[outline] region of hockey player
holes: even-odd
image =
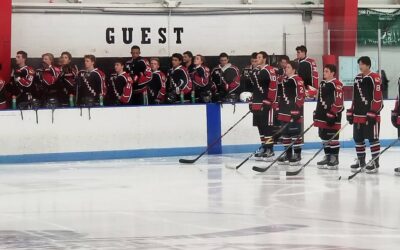
[[[1,77],[0,75],[0,110],[5,109],[7,109],[6,90],[6,83]],[[0,63],[0,72],[1,70],[1,66],[2,66]]]
[[[275,69],[266,63],[268,56],[266,52],[262,51],[257,54],[257,63],[258,65],[256,69],[252,71],[251,77],[254,84],[253,89],[252,101],[250,102],[249,107],[253,114],[253,126],[257,126],[259,133],[261,142],[261,146],[259,150],[255,155],[255,160],[261,160],[270,161],[274,155],[273,147],[274,143],[274,139],[272,138],[273,132],[273,121],[274,113],[273,104],[275,103],[277,94],[277,87]]]
[[[69,100],[69,96],[71,95],[75,96],[76,94],[76,77],[78,73],[78,69],[77,66],[72,64],[72,54],[66,51],[61,53],[61,55],[59,60],[61,68],[61,73],[58,80],[60,85],[61,85],[61,90],[59,93],[59,99],[63,104],[67,104]]]
[[[285,73],[285,71],[286,67],[290,60],[288,56],[285,55],[280,58],[278,67],[276,68],[277,84],[277,104],[279,104],[279,101],[282,96],[282,86],[287,77]],[[279,105],[275,105],[277,106],[276,109],[279,110]]]
[[[296,165],[300,164],[301,158],[301,153],[303,142],[302,138],[298,138],[301,132],[301,128],[303,120],[303,109],[305,93],[304,81],[295,73],[298,66],[296,62],[291,61],[286,65],[285,73],[287,77],[282,84],[282,96],[279,101],[278,120],[282,122],[281,126],[285,126],[288,122],[289,124],[283,132],[282,130],[282,144],[284,145],[286,152],[282,157],[278,159],[278,164],[285,164]],[[293,148],[288,146],[294,141]]]
[[[318,74],[317,67],[315,60],[308,57],[307,56],[307,48],[303,45],[296,47],[297,57],[296,61],[298,62],[298,67],[297,71],[299,76],[303,79],[305,87],[305,93],[307,98],[311,99],[315,99],[315,98],[317,94],[319,78]]]
[[[186,67],[182,66],[183,56],[178,53],[174,53],[171,58],[172,67],[169,71],[168,78],[169,83],[168,88],[169,97],[173,95],[175,100],[169,100],[169,102],[173,102],[177,101],[179,95],[181,99],[189,100],[192,88],[192,82]]]
[[[275,112],[274,113],[274,135],[275,133],[274,141],[278,141],[281,137],[281,133],[277,134],[277,133],[280,129],[281,125],[281,123],[278,119],[279,107],[279,101],[282,96],[282,85],[285,80],[287,77],[285,73],[285,69],[287,65],[290,60],[288,56],[284,55],[280,57],[278,62],[275,68],[277,79],[277,99],[274,105]]]
[[[61,69],[59,67],[55,66],[53,54],[49,53],[42,54],[42,67],[36,70],[36,74],[38,79],[38,87],[40,91],[39,95],[40,95],[42,101],[44,106],[48,108],[54,108],[59,106],[59,102],[58,97],[61,90],[61,86],[58,81],[58,79],[61,73]]]
[[[192,80],[195,93],[195,97],[201,102],[210,101],[211,95],[211,87],[209,83],[210,72],[209,68],[205,65],[205,60],[204,56],[200,55],[196,55],[194,59],[194,63],[195,67],[193,71],[190,74],[191,80]]]
[[[400,108],[399,104],[400,92],[400,78],[398,81],[398,94],[395,107],[391,114],[391,120],[394,127],[397,128],[398,132],[398,137],[400,137]],[[395,173],[395,175],[400,176],[400,167],[394,169]]]
[[[241,77],[241,83],[240,83],[244,92],[252,92],[253,83],[251,81],[251,74],[253,70],[257,67],[257,52],[253,52],[251,55],[250,64],[245,67],[242,72]]]
[[[121,104],[125,105],[127,104],[131,104],[131,100],[133,89],[133,80],[130,75],[130,74],[124,71],[125,64],[122,59],[118,59],[114,64],[114,68],[115,72],[110,78],[110,90],[109,95],[111,103],[116,104]]]
[[[134,82],[133,89],[132,100],[132,104],[138,105],[143,104],[144,96],[144,92],[146,92],[148,83],[151,79],[152,74],[149,63],[147,59],[140,56],[141,52],[139,46],[135,45],[131,47],[131,52],[132,58],[126,62],[125,66],[125,70],[130,74]]]
[[[160,104],[165,102],[166,90],[166,85],[167,79],[165,75],[161,70],[160,72],[160,62],[159,58],[151,58],[150,63],[151,68],[152,72],[152,78],[148,85],[148,92],[149,104]]]
[[[95,63],[96,59],[94,55],[85,55],[84,58],[85,70],[79,72],[77,80],[79,85],[78,92],[78,99],[81,106],[89,106],[101,105],[100,100],[101,102],[101,97],[105,96],[107,92],[105,81],[105,74],[100,70],[95,67]]]
[[[196,65],[194,63],[194,57],[192,52],[190,51],[185,51],[183,54],[183,64],[189,73],[190,74],[192,74],[195,70]]]
[[[358,62],[361,73],[356,76],[353,89],[353,100],[351,108],[346,111],[347,119],[351,125],[354,123],[353,128],[353,138],[356,144],[357,162],[351,166],[351,171],[356,172],[361,168],[365,168],[367,172],[372,174],[378,172],[379,164],[379,156],[371,165],[366,166],[366,151],[365,140],[368,139],[369,141],[372,159],[380,154],[380,143],[379,139],[380,121],[380,112],[383,107],[383,102],[380,76],[370,70],[371,64],[370,57],[364,56],[358,59]]]
[[[276,71],[277,79],[278,83],[283,83],[283,82],[286,77],[285,71],[286,67],[290,60],[288,56],[284,55],[280,57],[278,66],[277,67]]]
[[[33,68],[26,65],[27,55],[26,51],[18,51],[16,55],[16,63],[17,67],[12,71],[10,84],[8,85],[8,90],[12,95],[16,96],[17,106],[22,109],[26,108],[32,104],[33,99],[37,100],[37,94],[36,87],[33,82],[35,76],[35,72]]]
[[[221,53],[219,56],[219,65],[212,70],[211,75],[211,81],[214,94],[217,102],[222,102],[228,100],[236,99],[239,94],[240,90],[240,73],[238,68],[230,63],[229,62],[229,56],[225,53]]]
[[[321,82],[318,94],[318,99],[316,109],[314,112],[314,126],[319,127],[319,136],[323,142],[325,155],[323,160],[317,163],[318,168],[323,169],[337,170],[339,163],[339,152],[340,146],[339,139],[339,135],[335,136],[335,138],[328,143],[327,141],[333,137],[341,127],[341,119],[342,115],[344,98],[343,95],[343,84],[338,80],[335,77],[337,70],[335,65],[329,64],[325,65],[323,73],[324,81]]]

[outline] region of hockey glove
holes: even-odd
[[[326,116],[326,119],[327,125],[331,126],[335,125],[336,119],[336,115],[329,112],[328,112]]]
[[[296,110],[292,110],[294,111],[290,111],[291,117],[293,121],[294,122],[298,121],[301,117],[301,115],[300,111]]]
[[[264,100],[263,103],[263,110],[270,110],[272,106],[272,102],[271,102],[268,100]]]
[[[377,114],[373,112],[367,112],[367,120],[368,124],[374,125],[377,121]]]
[[[250,112],[251,110],[253,113],[258,111],[262,111],[263,109],[263,104],[259,103],[249,103]]]
[[[354,116],[353,114],[353,110],[349,109],[347,109],[346,112],[346,118],[350,125],[354,124],[353,123]]]
[[[254,112],[262,111],[263,109],[263,104],[261,103],[254,103],[250,102],[249,105],[251,112],[255,113]]]
[[[318,89],[317,89],[310,85],[309,84],[306,88],[305,94],[307,95],[305,96],[311,99],[313,99],[317,96],[318,92]]]

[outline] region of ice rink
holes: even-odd
[[[249,154],[205,156],[193,165],[182,165],[178,163],[179,157],[62,163],[11,165],[0,165],[0,249],[218,249],[368,249],[400,249],[400,178],[393,175],[393,168],[400,166],[400,148],[392,148],[382,157],[379,175],[360,174],[350,182],[346,177],[351,174],[348,166],[353,163],[355,154],[353,149],[341,150],[341,165],[339,171],[318,170],[315,164],[322,154],[298,176],[286,178],[283,174],[284,166],[275,166],[265,173],[257,173],[251,170],[252,165],[267,166],[252,160],[237,171],[225,168],[225,164],[237,164]],[[316,150],[306,150],[303,155],[304,163]]]

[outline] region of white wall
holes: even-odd
[[[162,0],[82,0],[83,3],[97,3],[95,4],[102,3],[125,3],[129,4],[136,3],[160,3]],[[239,4],[243,3],[243,0],[186,0],[179,0],[186,4]],[[283,2],[279,0],[255,0],[253,4],[279,4]],[[12,3],[44,3],[49,2],[49,0],[13,0]],[[285,0],[285,3],[301,4],[305,0]],[[55,3],[67,3],[67,0],[54,0]],[[310,0],[315,2],[319,2],[321,0]],[[73,0],[70,1],[73,2]]]
[[[185,4],[239,4],[244,2],[241,0],[201,0],[203,1],[197,0],[180,0]],[[81,0],[85,3],[116,3],[114,2],[123,3],[143,3],[143,0],[117,0],[119,1],[111,0]],[[380,1],[372,0],[359,0],[359,4],[377,4],[377,2],[380,4],[390,4],[399,3],[399,0],[378,0]],[[280,4],[283,2],[280,0],[253,0],[254,4]],[[48,0],[13,0],[13,3],[43,3],[48,2]],[[303,3],[307,0],[285,0],[284,3],[299,4]],[[161,0],[147,0],[144,2],[155,3],[159,3]],[[54,2],[59,3],[64,3],[68,1],[64,0],[54,0]],[[316,3],[323,3],[325,0],[310,0]]]
[[[283,35],[284,31],[293,35],[288,39],[288,50],[291,57],[295,55],[294,47],[303,43],[303,24],[301,14],[262,14],[190,16],[172,16],[168,26],[168,15],[147,15],[75,14],[48,14],[14,13],[12,17],[12,54],[19,50],[26,50],[30,57],[39,57],[45,52],[51,52],[58,56],[64,50],[70,51],[74,57],[81,57],[86,54],[91,53],[99,57],[116,57],[129,56],[130,47],[134,44],[141,45],[143,56],[167,56],[174,52],[182,52],[189,49],[196,53],[207,55],[217,55],[224,51],[232,55],[248,55],[255,51],[265,50],[269,53],[283,54]],[[311,33],[309,44],[310,56],[321,58],[323,51],[323,16],[314,15],[313,20],[306,26]],[[121,27],[133,27],[134,38],[132,44],[123,44]],[[158,31],[159,27],[170,27],[170,38],[166,44],[158,44]],[[148,35],[152,40],[151,44],[141,44],[141,27],[150,27],[153,31]],[[116,44],[106,44],[105,33],[108,27],[115,28]],[[183,27],[182,44],[176,44],[176,36],[173,32],[173,27]]]

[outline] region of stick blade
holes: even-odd
[[[357,176],[357,175],[363,171],[363,169],[361,169],[351,175],[349,177],[348,175],[348,180],[350,180]]]
[[[226,163],[225,168],[233,170],[236,170],[237,168],[238,167],[231,165],[227,164]]]
[[[290,172],[292,171],[286,171],[286,176],[295,176],[299,174],[303,169],[303,167],[301,167],[301,168],[295,171]]]
[[[348,180],[350,180],[354,178],[358,173],[355,173],[353,174],[349,176],[348,175]]]
[[[192,164],[197,160],[187,159],[179,159],[179,163],[188,164]]]
[[[263,168],[255,166],[253,166],[252,169],[253,171],[260,172],[264,172],[268,170],[268,168]]]

